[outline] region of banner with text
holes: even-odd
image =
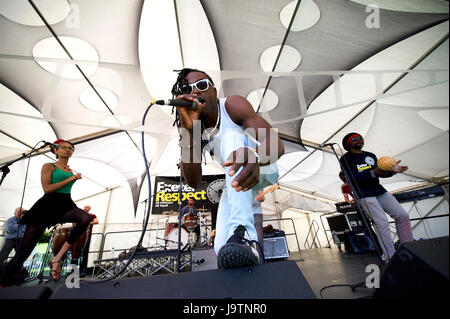
[[[223,187],[225,187],[225,175],[221,175],[211,175],[203,176],[201,181],[197,188],[193,188],[188,185],[183,183],[181,193],[181,207],[187,205],[188,198],[193,198],[195,201],[195,207],[210,210],[212,205],[217,204],[221,196]],[[180,186],[179,177],[158,176],[155,178],[154,197],[152,208],[152,214],[162,214],[168,211],[178,212],[179,208]]]

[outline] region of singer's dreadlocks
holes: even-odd
[[[178,70],[174,70],[174,72],[178,72],[178,76],[176,81],[173,86],[171,91],[172,95],[172,98],[174,98],[178,95],[181,95],[180,88],[189,83],[185,79],[188,74],[192,72],[198,72],[202,73],[206,76],[214,87],[214,83],[211,77],[205,72],[200,70],[188,68],[183,68],[185,69]],[[174,120],[173,126],[176,124],[179,129],[180,127],[180,118],[178,112],[175,112],[175,122]],[[202,138],[201,143],[201,147],[202,153],[203,155],[203,150],[204,146],[208,144],[209,141],[204,141]],[[204,127],[202,124],[201,131],[202,137],[203,135]],[[175,106],[172,109],[172,115],[175,110]]]
[[[188,84],[188,83],[185,78],[189,73],[194,72],[199,72],[205,74],[210,81],[213,86],[214,86],[214,82],[213,81],[209,75],[203,71],[195,69],[187,68],[185,68],[181,70],[174,70],[174,72],[178,72],[178,76],[176,81],[172,88],[171,92],[172,94],[172,98],[174,98],[178,95],[183,94],[180,92],[180,88]],[[180,121],[178,113],[176,113],[176,117],[175,121],[173,125],[177,124],[177,127],[180,127]],[[172,114],[173,113],[175,108],[173,106],[172,110]]]

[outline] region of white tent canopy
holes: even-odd
[[[173,126],[174,116],[169,106],[153,106],[148,113],[145,125],[141,125],[143,114],[153,98],[168,99],[177,74],[172,71],[187,67],[204,70],[211,75],[221,97],[236,94],[247,97],[256,110],[278,130],[285,143],[287,152],[279,161],[280,187],[263,206],[265,214],[278,217],[288,207],[314,212],[333,212],[335,203],[343,200],[340,190],[339,164],[330,147],[320,148],[321,143],[337,143],[335,149],[339,156],[342,137],[353,130],[365,136],[365,148],[379,156],[388,155],[401,160],[410,170],[381,182],[391,192],[448,182],[449,127],[448,2],[439,0],[305,0],[301,1],[281,0],[174,1],[156,0],[71,0],[0,0],[0,166],[16,160],[43,141],[52,142],[58,138],[70,140],[77,146],[70,166],[84,177],[74,185],[72,196],[79,205],[90,204],[102,224],[141,223],[146,205],[142,202],[149,197],[142,151],[141,131],[145,133],[145,149],[153,182],[155,176],[177,176],[179,156],[177,128]],[[41,155],[31,157],[26,180],[28,160],[23,159],[13,163],[0,188],[1,218],[8,218],[23,199],[23,206],[30,207],[42,194],[39,175],[42,164],[54,160],[53,154],[41,151]],[[224,170],[207,155],[203,174],[220,174]]]

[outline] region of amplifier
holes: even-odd
[[[263,242],[264,240],[264,255],[265,259],[272,259],[287,258],[290,256],[285,236],[281,236],[277,237],[264,237]]]

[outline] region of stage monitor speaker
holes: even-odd
[[[277,237],[263,238],[264,246],[264,257],[266,260],[271,259],[278,259],[287,258],[290,256],[285,236],[281,236]]]
[[[32,286],[28,287],[14,287],[0,288],[0,299],[48,299],[53,291],[49,287],[45,286]]]
[[[441,299],[448,296],[449,286],[449,236],[417,241],[402,244],[391,260],[382,276],[379,287],[373,296],[378,299],[409,298],[419,297],[426,298]]]
[[[103,283],[80,283],[80,288],[69,288],[62,286],[55,291],[50,299],[315,299],[315,295],[297,265],[294,261],[280,261],[248,267],[242,267],[230,269],[220,269],[181,273],[160,275],[113,280]]]
[[[367,231],[364,230],[360,231],[350,231],[344,233],[344,246],[346,251],[350,253],[372,253],[377,251],[376,244],[372,240],[370,236]],[[374,238],[376,239],[375,233],[373,233]]]

